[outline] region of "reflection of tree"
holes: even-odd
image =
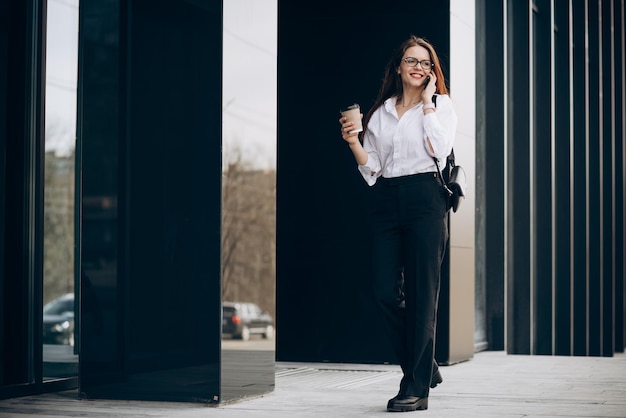
[[[64,294],[74,291],[74,235],[75,177],[75,161],[73,128],[59,118],[49,117],[46,122],[45,136],[46,146],[44,176],[44,286],[44,303]]]
[[[74,287],[74,198],[75,194],[74,179],[74,170],[75,166],[74,155],[64,156],[58,156],[53,152],[46,152],[45,157],[45,186],[44,209],[44,302],[73,291]]]
[[[222,295],[224,301],[248,301],[257,303],[262,309],[274,314],[275,262],[275,171],[250,170],[239,159],[230,163],[223,172],[222,191]]]
[[[275,224],[275,170],[251,170],[239,157],[229,164],[223,172],[222,197],[222,291],[224,300],[254,302],[274,316],[275,296],[275,251],[276,245]],[[50,150],[45,158],[44,261],[44,298],[46,302],[65,293],[74,291],[74,178],[75,164],[73,151],[70,155],[58,155]],[[50,137],[67,134],[57,124],[48,128],[45,134]]]

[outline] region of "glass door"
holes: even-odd
[[[223,16],[223,92],[222,115],[223,126],[222,211],[222,400],[229,400],[271,391],[274,383],[275,336],[276,316],[275,308],[276,246],[276,162],[277,78],[277,0],[233,0],[224,3]],[[264,379],[251,386],[250,381],[239,377],[246,369],[263,370]]]
[[[45,150],[44,221],[43,312],[42,342],[43,346],[43,380],[78,376],[77,313],[78,300],[75,267],[75,184],[77,92],[78,20],[79,0],[49,0],[47,11]]]

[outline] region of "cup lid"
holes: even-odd
[[[360,108],[360,105],[356,103],[353,104],[348,106],[340,110],[340,112],[344,112],[349,110],[356,109]]]

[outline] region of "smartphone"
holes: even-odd
[[[430,81],[430,77],[428,76],[427,76],[423,85],[424,87],[424,88],[428,85]]]

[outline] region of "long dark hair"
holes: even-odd
[[[403,87],[401,78],[397,71],[401,64],[402,58],[407,49],[416,46],[420,46],[428,50],[433,66],[432,70],[437,78],[436,83],[436,94],[448,94],[448,90],[446,86],[444,76],[438,56],[433,46],[427,40],[411,35],[410,38],[403,42],[400,47],[396,50],[386,67],[382,85],[372,108],[369,110],[364,119],[364,130],[361,136],[361,140],[367,128],[367,124],[375,110],[382,106],[385,100],[393,96],[402,96],[403,92]]]

